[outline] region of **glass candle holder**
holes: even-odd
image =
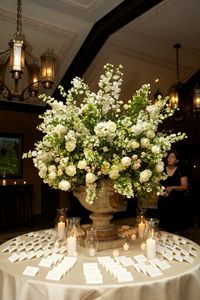
[[[96,230],[92,227],[87,230],[87,234],[85,240],[85,246],[88,251],[90,257],[91,256],[95,256],[96,252],[98,248],[98,240],[96,232]]]

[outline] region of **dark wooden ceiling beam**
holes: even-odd
[[[60,83],[67,90],[71,87],[71,83],[72,79],[76,76],[82,77],[85,72],[99,51],[111,34],[115,32],[147,11],[164,0],[125,0],[119,5],[101,19],[95,23],[85,40],[81,47],[75,56],[72,62],[69,67],[66,71]],[[57,87],[52,97],[58,98],[61,96]]]

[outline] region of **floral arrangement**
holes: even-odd
[[[120,99],[120,95],[123,78],[122,66],[115,67],[108,63],[104,67],[105,72],[101,75],[98,83],[99,89],[97,93],[92,92],[81,78],[75,77],[72,82],[72,87],[67,93],[61,85],[59,89],[64,101],[58,101],[51,97],[42,94],[41,98],[51,107],[40,117],[43,121],[37,128],[44,133],[43,139],[35,144],[35,149],[24,154],[24,158],[32,158],[35,166],[39,171],[39,175],[50,187],[66,191],[73,191],[83,184],[87,189],[87,201],[92,204],[95,198],[96,190],[99,182],[107,178],[112,181],[115,191],[130,199],[135,196],[140,197],[149,193],[156,192],[158,196],[162,191],[159,181],[165,177],[163,159],[171,148],[171,144],[185,138],[185,133],[169,134],[158,132],[158,126],[166,118],[173,115],[173,111],[168,104],[168,97],[161,98],[153,105],[149,99],[150,89],[150,84],[144,84],[126,104]]]

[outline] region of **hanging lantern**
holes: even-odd
[[[171,108],[177,109],[179,106],[179,101],[180,101],[179,97],[180,89],[182,84],[180,80],[179,73],[179,49],[181,48],[181,44],[178,44],[178,43],[174,45],[174,47],[176,50],[176,81],[171,87],[169,91],[169,104]]]
[[[55,74],[55,55],[51,52],[47,50],[41,57],[41,74],[43,87],[47,89],[51,88],[54,82]]]

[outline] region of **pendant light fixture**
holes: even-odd
[[[41,55],[40,60],[36,58],[31,54],[26,51],[26,45],[24,35],[22,29],[22,0],[17,0],[17,23],[16,32],[11,40],[10,39],[9,46],[10,48],[0,53],[0,95],[9,100],[16,99],[23,100],[29,97],[36,97],[39,90],[39,84],[42,84],[44,89],[49,89],[53,86],[55,76],[54,72],[55,64],[55,56],[52,51],[47,50],[44,54]],[[11,89],[6,82],[6,79],[9,74],[5,73],[8,67],[10,68],[10,72],[14,81],[13,87]],[[27,85],[23,88],[20,87],[24,84],[20,81],[25,72],[27,70]]]
[[[195,89],[194,87],[193,102],[193,110],[196,111],[200,111],[200,86],[198,85],[196,85]]]
[[[181,80],[180,82],[179,69],[179,51],[181,47],[181,44],[177,43],[178,44],[174,44],[174,47],[176,51],[176,80],[174,84],[171,87],[169,91],[169,103],[170,107],[175,108],[175,109],[179,107],[179,101],[180,101],[179,97],[180,89],[182,85]]]

